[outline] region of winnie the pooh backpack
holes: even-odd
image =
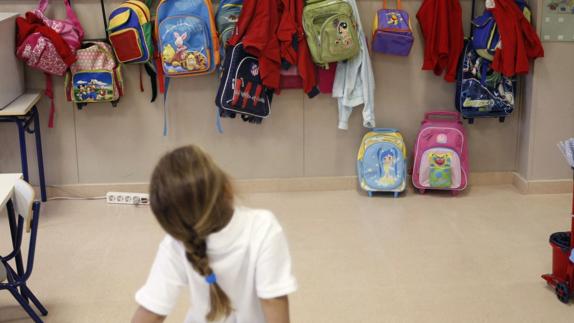
[[[77,52],[77,61],[70,66],[70,72],[66,75],[65,86],[68,101],[76,102],[78,109],[81,109],[89,103],[109,102],[115,107],[124,93],[123,79],[121,72],[121,66],[117,63],[112,49],[110,45],[104,42],[86,42]]]
[[[450,190],[455,195],[467,187],[468,179],[468,146],[459,112],[438,111],[426,113],[417,137],[414,152],[415,152],[412,179],[414,186],[423,194],[427,189]]]
[[[169,88],[169,83],[171,78],[189,77],[214,73],[220,62],[219,43],[214,15],[211,1],[205,0],[190,0],[180,1],[162,0],[158,3],[155,25],[155,33],[157,41],[157,51],[156,55],[160,92],[164,94],[164,136],[167,136],[167,96]]]
[[[393,192],[395,197],[405,190],[406,186],[406,163],[407,153],[403,138],[398,130],[389,128],[376,128],[364,135],[358,154],[357,161],[357,171],[359,183],[362,189],[372,196],[373,192]]]

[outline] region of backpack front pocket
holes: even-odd
[[[339,14],[328,17],[322,24],[320,30],[320,52],[321,60],[326,63],[346,60],[353,57],[359,53],[359,43],[357,37],[357,33],[355,25],[352,19],[347,14]]]
[[[388,191],[398,190],[404,183],[406,169],[405,168],[405,160],[402,151],[394,144],[386,142],[380,142],[369,145],[366,149],[363,158],[361,171],[362,177],[362,181],[361,185],[369,190]]]
[[[110,34],[109,38],[117,57],[120,62],[124,63],[133,61],[138,60],[143,58],[145,54],[142,50],[142,41],[140,38],[140,33],[137,29],[133,28],[126,28]]]
[[[414,39],[411,33],[407,33],[391,31],[377,30],[374,37],[372,46],[374,51],[391,55],[404,56],[408,56],[412,47]]]
[[[424,188],[439,189],[455,189],[461,187],[462,178],[461,174],[462,172],[460,158],[458,154],[454,150],[446,148],[432,148],[425,151],[421,158],[419,172],[419,182]]]
[[[211,70],[212,66],[212,62],[210,50],[211,46],[211,40],[208,27],[200,18],[193,16],[176,16],[169,17],[160,23],[159,30],[161,57],[163,69],[166,75],[171,76],[182,76],[196,74],[202,74]]]
[[[90,71],[77,71],[72,77],[71,83],[72,98],[74,102],[84,103],[113,101],[115,97],[115,79],[112,71],[106,70],[94,70]]]

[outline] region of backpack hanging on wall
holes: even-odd
[[[472,22],[472,30],[471,37],[472,45],[478,55],[490,61],[493,60],[496,48],[500,46],[500,36],[497,24],[491,11],[485,9],[482,15],[473,19]],[[531,22],[531,11],[527,4],[522,0],[515,0],[515,2],[521,10],[528,21]]]
[[[383,9],[378,10],[374,18],[373,25],[372,47],[373,51],[391,55],[404,56],[408,56],[412,47],[414,39],[409,14],[401,8],[401,0],[397,0],[397,9],[387,9],[387,0],[383,0]]]
[[[110,44],[112,45],[116,57],[120,63],[127,64],[139,64],[140,68],[140,89],[143,93],[142,74],[141,68],[144,67],[151,80],[152,95],[151,102],[154,102],[157,94],[157,85],[156,80],[157,76],[153,64],[153,53],[154,49],[153,38],[153,27],[150,10],[151,0],[142,1],[134,0],[128,0],[123,3],[115,10],[110,14],[108,30]]]
[[[158,4],[156,24],[155,28],[158,41],[158,49],[161,60],[160,68],[166,78],[202,75],[214,72],[219,63],[219,45],[214,17],[211,2],[206,0],[180,1],[169,1],[163,0]]]
[[[471,38],[465,41],[465,46],[458,65],[455,104],[456,108],[468,122],[472,124],[475,118],[498,118],[501,123],[513,112],[515,104],[516,77],[507,77],[493,70],[491,59],[498,42],[499,36],[493,17],[488,18],[488,12],[474,20],[475,1],[473,0],[471,18]],[[475,48],[475,44],[481,46],[479,51]]]
[[[78,108],[81,109],[88,103],[110,102],[115,107],[123,95],[124,91],[123,79],[121,73],[121,66],[117,63],[112,49],[110,45],[104,42],[86,42],[84,47],[77,52],[78,60],[70,67],[70,71],[66,77],[65,86],[68,100],[76,103]]]
[[[303,11],[303,25],[310,51],[314,62],[319,65],[326,67],[328,63],[347,60],[354,57],[359,53],[360,47],[355,19],[351,5],[343,0],[308,0]]]
[[[249,55],[243,48],[243,43],[238,43],[237,45],[228,47],[222,70],[223,71],[215,101],[220,116],[232,118],[239,114],[244,121],[254,123],[259,123],[270,115],[270,107],[272,99],[272,92],[264,86],[259,75],[259,63],[256,57]]]
[[[364,135],[358,154],[357,161],[357,171],[360,187],[372,196],[373,192],[393,192],[396,197],[406,189],[406,163],[407,153],[405,144],[402,136],[398,130],[385,128],[376,128]]]
[[[49,19],[45,14],[49,0],[41,0],[37,8],[31,12],[27,12],[25,18],[20,17],[16,20],[18,32],[17,37],[17,45],[16,54],[19,59],[24,61],[28,66],[41,71],[46,75],[46,84],[45,95],[50,98],[51,104],[49,123],[49,128],[54,127],[54,122],[55,108],[51,75],[63,76],[76,59],[76,51],[80,46],[84,35],[84,31],[75,13],[70,4],[69,0],[64,1],[66,12],[66,19],[62,20]]]
[[[155,33],[157,41],[157,51],[156,55],[160,92],[164,93],[164,136],[167,135],[167,96],[169,88],[170,78],[187,77],[209,74],[215,71],[220,61],[218,36],[211,1],[205,0],[173,1],[162,0],[158,3],[155,25]]]
[[[227,41],[230,39],[234,31],[243,6],[243,0],[221,0],[218,7],[215,17],[218,33],[220,44],[222,59],[223,61]]]

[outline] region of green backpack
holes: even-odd
[[[342,61],[349,59],[355,56],[359,53],[360,45],[357,29],[352,7],[349,3],[344,0],[308,0],[303,11],[303,24],[309,48],[314,62],[327,67],[328,63]]]

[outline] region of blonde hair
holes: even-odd
[[[229,223],[233,214],[233,194],[230,179],[203,150],[196,146],[192,145],[179,148],[163,156],[155,168],[152,177],[150,187],[150,202],[152,210],[158,221],[165,231],[176,239],[182,241],[186,249],[186,257],[196,272],[206,278],[214,273],[209,264],[206,241],[207,235],[220,231]],[[232,311],[231,303],[228,297],[216,282],[209,285],[210,289],[210,310],[206,317],[207,321],[213,321],[230,315]]]

